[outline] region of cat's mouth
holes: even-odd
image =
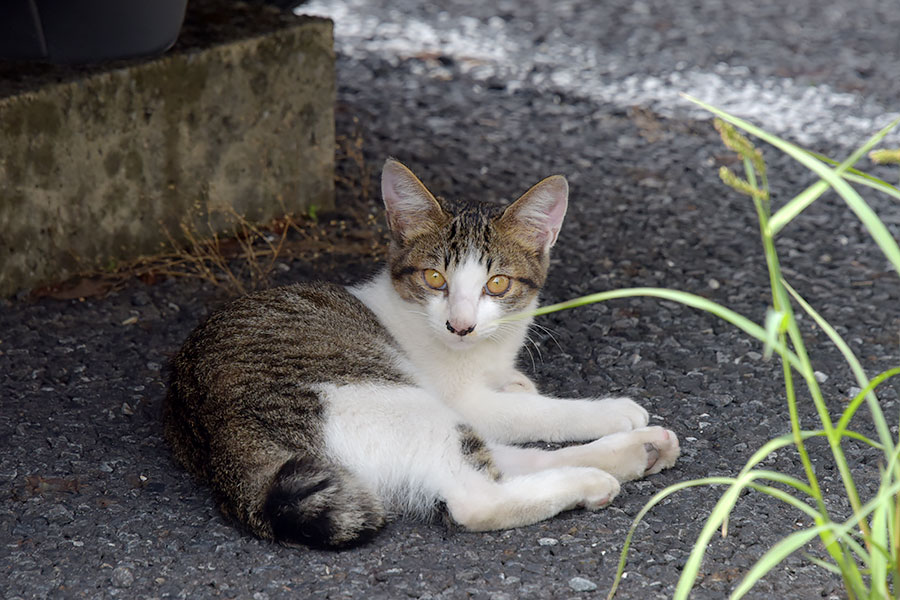
[[[490,338],[495,328],[485,327],[476,329],[463,336],[446,332],[441,336],[448,347],[455,350],[463,350],[474,347],[485,340]]]
[[[445,344],[449,346],[450,348],[459,350],[469,348],[477,344],[483,337],[473,332],[465,336],[460,336],[453,334],[443,336]]]

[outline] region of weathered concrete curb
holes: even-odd
[[[262,220],[284,212],[300,212],[312,205],[325,208],[333,203],[334,117],[335,78],[332,23],[325,19],[297,17],[286,26],[267,33],[198,49],[177,50],[160,58],[0,97],[0,296],[67,276],[84,267],[155,251],[165,239],[163,227],[177,232],[179,222],[207,203],[213,206],[231,205],[250,219]]]

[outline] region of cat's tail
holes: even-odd
[[[273,479],[262,508],[262,517],[271,528],[272,535],[276,541],[287,544],[300,544],[320,548],[341,549],[356,546],[369,541],[385,523],[385,510],[383,504],[357,477],[341,466],[323,459],[306,456],[297,456],[286,461]]]

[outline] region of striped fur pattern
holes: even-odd
[[[625,398],[562,400],[543,396],[515,364],[529,321],[499,324],[498,317],[535,307],[566,208],[568,189],[562,176],[545,179],[504,210],[435,198],[406,167],[390,159],[383,170],[382,188],[392,240],[387,267],[370,280],[350,289],[323,283],[300,284],[249,294],[215,312],[190,335],[173,361],[164,414],[166,436],[178,461],[211,488],[223,513],[255,535],[285,544],[340,549],[366,542],[394,515],[425,517],[444,506],[452,519],[469,530],[501,529],[533,523],[574,507],[599,508],[610,502],[623,482],[673,465],[679,445],[673,432],[647,425],[647,412]],[[536,440],[591,442],[556,451],[520,448],[515,443]]]

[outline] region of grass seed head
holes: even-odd
[[[868,156],[874,162],[878,164],[900,164],[900,149],[880,149],[871,151]]]
[[[719,133],[725,145],[729,148],[737,153],[743,158],[749,160],[760,176],[765,177],[766,172],[766,168],[761,151],[754,146],[750,140],[740,133],[730,124],[718,118],[714,119],[714,127]]]
[[[723,165],[719,170],[719,175],[722,181],[727,185],[740,193],[756,198],[767,201],[769,197],[768,191],[754,187],[747,181],[739,177],[732,171]]]

